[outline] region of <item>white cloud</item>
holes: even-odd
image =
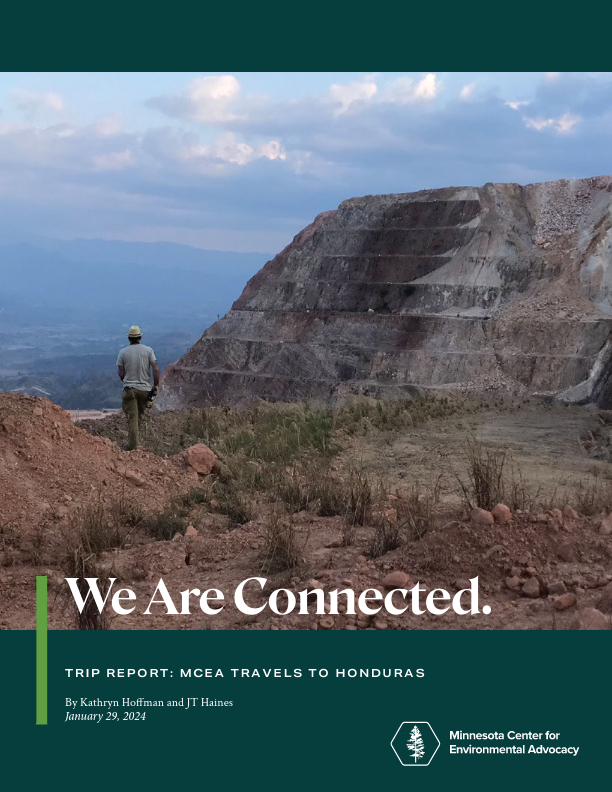
[[[148,104],[160,110],[170,116],[192,120],[205,124],[217,124],[232,121],[238,118],[234,107],[239,97],[240,91],[240,83],[233,75],[209,75],[192,81],[181,94],[175,94],[162,96],[151,99]]]
[[[529,128],[539,131],[543,131],[547,129],[551,129],[559,134],[567,134],[581,121],[580,117],[570,113],[566,113],[557,118],[532,118],[524,117],[525,125]]]
[[[605,155],[612,114],[612,84],[606,79],[564,74],[554,83],[539,75],[535,86],[514,82],[497,86],[480,77],[466,76],[452,88],[434,74],[386,75],[382,74],[330,79],[315,93],[257,100],[230,74],[184,82],[174,93],[149,103],[173,118],[151,128],[124,129],[118,116],[63,125],[64,116],[38,112],[46,124],[25,121],[21,113],[9,112],[0,126],[0,225],[8,226],[10,214],[17,226],[44,229],[62,228],[62,233],[96,235],[139,227],[173,227],[177,242],[196,229],[222,228],[229,217],[232,226],[252,229],[276,227],[284,216],[309,217],[351,195],[508,180],[524,182],[606,171]]]
[[[50,132],[55,134],[56,137],[61,138],[67,138],[72,137],[78,133],[78,129],[73,126],[66,124],[61,124],[49,128]]]
[[[440,83],[435,74],[429,73],[417,84],[415,93],[417,98],[425,100],[434,99],[439,89]]]
[[[473,93],[476,86],[476,82],[472,82],[467,84],[463,86],[459,94],[460,99],[465,100],[470,99]]]
[[[54,112],[60,112],[64,110],[65,106],[62,96],[56,92],[32,92],[20,89],[16,89],[10,92],[10,97],[16,107],[27,113],[32,113],[38,110],[46,110]]]
[[[199,122],[231,120],[233,116],[229,108],[230,102],[240,93],[240,85],[237,79],[231,75],[224,75],[220,76],[209,76],[195,80],[187,87],[186,96],[193,107],[193,117]]]
[[[284,160],[286,157],[286,153],[281,143],[277,140],[272,140],[259,147],[260,156],[272,160],[279,159]]]
[[[222,135],[209,145],[197,144],[185,145],[179,151],[179,158],[187,161],[194,160],[212,164],[230,164],[242,166],[260,158],[271,160],[279,159],[283,161],[286,157],[285,150],[279,141],[272,140],[255,147],[239,141],[233,133],[229,132]]]
[[[519,100],[515,101],[506,101],[504,104],[514,110],[518,110],[520,107],[529,105],[531,101],[525,100]]]
[[[545,72],[545,80],[549,82],[553,82],[557,80],[561,77],[562,72]]]
[[[113,115],[109,115],[102,118],[93,125],[94,132],[101,137],[111,137],[120,134],[123,129],[123,124],[122,117],[118,114]]]
[[[441,83],[438,77],[434,73],[429,73],[420,80],[416,82],[410,77],[401,77],[387,85],[384,90],[381,99],[385,102],[398,105],[409,105],[433,100],[439,92]]]
[[[357,102],[361,103],[367,102],[373,98],[377,92],[377,84],[370,79],[365,80],[344,85],[334,84],[330,86],[329,93],[329,98],[336,106],[335,115],[339,115],[347,112],[352,105]]]
[[[93,158],[93,162],[96,169],[102,171],[118,171],[130,167],[134,164],[132,153],[127,149],[122,151],[96,155]]]

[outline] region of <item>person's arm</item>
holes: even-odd
[[[118,356],[117,360],[118,374],[119,378],[123,381],[125,374],[125,368],[123,364],[123,351],[121,351]]]
[[[159,383],[160,374],[159,369],[154,352],[151,349],[151,354],[150,363],[152,368],[153,376],[153,384],[152,393],[155,395],[158,389]]]

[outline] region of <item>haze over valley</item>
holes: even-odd
[[[125,345],[125,334],[130,324],[139,323],[145,334],[145,343],[153,346],[162,367],[181,357],[217,317],[224,314],[241,292],[245,282],[262,266],[268,256],[261,253],[235,253],[203,250],[171,243],[138,243],[98,240],[58,240],[34,239],[30,242],[0,245],[0,391],[13,391],[48,397],[66,409],[113,408],[120,406],[121,388],[116,376],[115,362],[118,350]]]

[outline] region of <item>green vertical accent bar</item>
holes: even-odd
[[[36,725],[47,725],[47,576],[36,576]]]

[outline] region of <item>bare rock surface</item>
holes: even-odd
[[[496,391],[514,394],[547,394],[568,402],[612,405],[612,344],[608,341],[612,322],[611,229],[612,176],[527,185],[497,184],[353,198],[322,214],[250,280],[229,313],[210,327],[185,356],[165,370],[157,403],[160,409],[245,402],[257,398],[288,401],[310,398],[329,400],[352,394],[388,396],[434,388],[471,392]]]

